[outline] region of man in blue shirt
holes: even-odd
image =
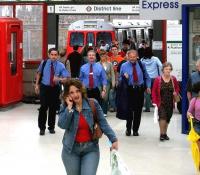
[[[50,133],[53,134],[55,133],[55,121],[56,111],[58,108],[59,103],[60,87],[60,83],[64,83],[67,81],[67,77],[71,77],[69,73],[66,69],[63,63],[62,63],[57,60],[59,56],[59,53],[57,49],[53,48],[50,48],[48,52],[49,57],[46,61],[42,61],[39,67],[37,72],[36,79],[35,92],[40,95],[40,101],[41,105],[39,111],[38,121],[38,125],[40,129],[40,135],[44,135],[45,133],[47,117],[47,110],[49,111],[48,114],[48,128]]]
[[[191,74],[188,80],[187,85],[187,95],[189,103],[190,101],[193,97],[197,97],[198,95],[197,93],[193,92],[192,87],[193,85],[199,82],[200,82],[200,60],[199,58],[196,62],[196,71],[191,73]]]
[[[89,98],[95,98],[101,105],[101,97],[103,98],[105,97],[107,81],[106,73],[104,69],[100,63],[96,63],[96,55],[95,51],[91,50],[87,52],[88,59],[88,63],[85,64],[81,67],[80,72],[80,77],[79,77],[81,81],[87,90],[87,94]],[[100,95],[99,87],[100,87],[103,86],[103,90],[102,91]]]
[[[146,47],[144,50],[144,56],[141,60],[145,65],[147,72],[148,73],[150,78],[151,78],[151,85],[153,85],[154,80],[156,77],[161,75],[162,64],[158,57],[156,57],[153,55],[152,48],[150,47]],[[146,93],[145,94],[145,105],[144,103],[145,108],[144,112],[150,112],[150,108],[152,104],[151,103],[151,95]]]
[[[131,135],[131,129],[133,129],[133,135],[135,136],[139,136],[138,131],[140,125],[141,117],[142,110],[144,101],[144,92],[146,89],[147,93],[151,93],[151,88],[150,90],[151,84],[151,80],[147,72],[144,64],[138,60],[138,55],[136,50],[131,50],[127,52],[128,60],[126,63],[122,64],[120,71],[120,78],[121,80],[123,76],[127,79],[128,83],[128,102],[129,114],[127,117],[126,131],[126,135],[129,136]]]

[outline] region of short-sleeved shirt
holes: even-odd
[[[123,63],[120,70],[120,81],[126,72],[127,73],[129,77],[128,82],[128,84],[132,86],[133,85],[142,85],[146,83],[146,85],[149,89],[151,86],[151,80],[147,72],[144,64],[142,63],[141,63],[143,67],[144,71],[144,75],[141,68],[137,60],[136,65],[136,69],[138,77],[138,82],[134,82],[133,79],[134,79],[133,76],[133,67],[131,62],[130,61],[126,61],[128,62]],[[143,77],[144,76],[146,77]]]
[[[149,58],[144,59],[143,57],[141,60],[145,65],[146,67],[146,69],[150,77],[151,79],[152,77],[152,79],[157,77],[157,76],[161,75],[161,71],[162,65],[161,60],[160,62],[159,58],[152,56],[149,60]]]
[[[198,94],[193,92],[192,89],[192,87],[195,83],[200,82],[200,72],[196,71],[197,72],[193,72],[189,78],[187,84],[187,91],[192,93],[192,97],[196,97]]]
[[[51,85],[50,84],[50,80],[51,68],[51,63],[53,63],[54,71],[54,76],[61,77],[61,78],[65,78],[70,77],[70,74],[66,69],[64,65],[64,64],[57,60],[53,61],[50,59],[48,59],[46,63],[43,71],[43,75],[42,78],[41,83],[47,86]],[[42,66],[44,62],[43,60],[40,64],[38,69],[37,72],[42,73]]]
[[[94,87],[94,88],[102,86],[102,85],[106,86],[107,84],[107,78],[106,73],[104,69],[100,63],[93,63],[92,65],[93,71]],[[90,66],[92,64],[88,63],[87,63],[82,66],[81,66],[79,79],[80,79],[83,84],[86,88],[89,88],[89,82]]]

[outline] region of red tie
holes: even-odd
[[[92,88],[90,89],[94,88],[94,84],[93,73],[93,68],[91,63],[90,67],[89,78],[89,88]]]
[[[50,86],[53,87],[54,87],[55,84],[53,80],[54,79],[54,75],[55,71],[54,73],[54,67],[52,62],[51,61],[51,66],[50,79]]]
[[[138,81],[138,77],[136,67],[136,63],[134,63],[132,64],[133,68],[133,82],[137,83]]]

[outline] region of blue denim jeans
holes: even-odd
[[[199,136],[200,134],[200,121],[196,120],[194,120],[193,123],[194,129]]]
[[[144,91],[145,102],[144,107],[145,105],[145,110],[149,111],[148,110],[150,111],[150,107],[152,106],[151,99],[151,95],[145,92]]]
[[[98,167],[100,154],[99,151],[99,147],[98,143],[92,142],[88,142],[84,143],[74,143],[74,145],[71,153],[67,152],[63,146],[62,154],[62,158],[66,171],[67,175],[96,175],[96,172]]]
[[[106,87],[106,92],[105,96],[102,100],[102,102],[101,106],[104,113],[105,114],[107,114],[108,110],[109,95],[111,87],[111,83],[109,81]]]
[[[116,90],[115,89],[111,89],[109,93],[109,98],[110,108],[112,108],[116,109]]]

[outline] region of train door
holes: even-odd
[[[7,18],[9,19],[3,18],[5,19],[0,19],[1,27],[1,38],[3,38],[1,45],[4,45],[4,51],[2,48],[1,52],[2,56],[1,57],[1,70],[0,74],[1,78],[1,82],[0,86],[1,86],[0,106],[6,106],[12,103],[14,103],[21,100],[22,98],[22,22],[17,19]]]

